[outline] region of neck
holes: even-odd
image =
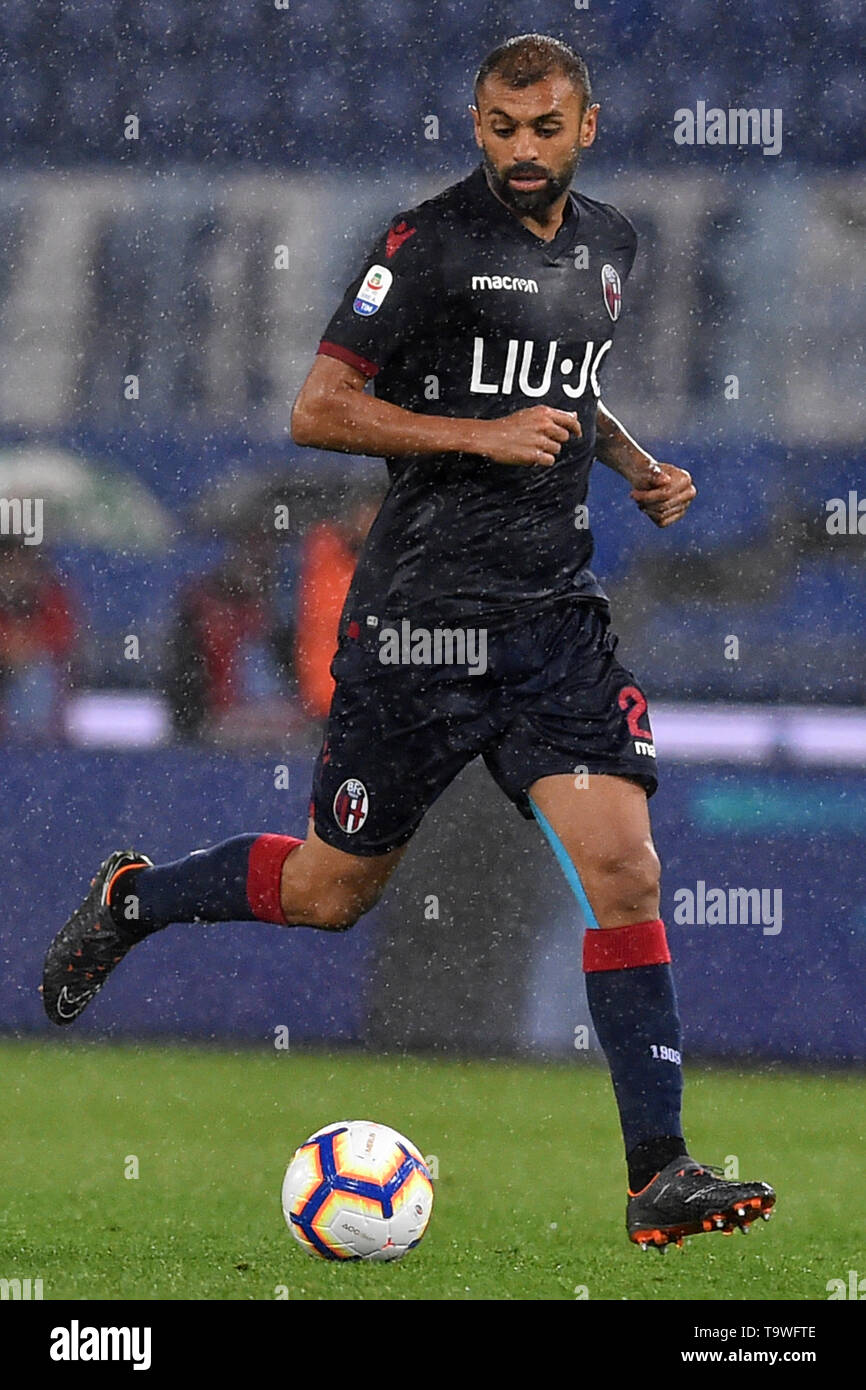
[[[540,214],[520,214],[496,192],[485,169],[485,178],[491,192],[504,207],[533,234],[546,242],[552,241],[562,226],[564,210],[569,198],[569,189],[562,194]]]

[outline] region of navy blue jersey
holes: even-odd
[[[396,218],[376,242],[327,327],[318,350],[352,364],[374,380],[375,395],[416,413],[493,419],[539,403],[578,413],[583,437],[569,437],[552,468],[503,465],[472,454],[425,454],[386,459],[391,485],[365,545],[344,610],[344,622],[406,618],[425,626],[483,624],[496,629],[573,596],[604,601],[604,593],[588,567],[594,548],[584,509],[593,454],[600,382],[636,249],[636,234],[630,222],[613,207],[571,191],[556,239],[547,243],[531,232],[495,197],[480,165],[471,175]]]

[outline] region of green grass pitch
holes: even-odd
[[[624,1234],[624,1168],[607,1074],[585,1061],[543,1065],[277,1051],[269,1046],[229,1052],[198,1047],[85,1044],[65,1040],[48,1044],[0,1043],[4,1101],[0,1172],[5,1208],[0,1225],[0,1277],[42,1278],[45,1299],[271,1300],[287,1289],[289,1299],[589,1300],[825,1300],[827,1281],[866,1267],[862,1234],[866,1220],[862,1160],[866,1110],[866,1076],[849,1073],[829,1074],[692,1068],[687,1074],[687,1128],[695,1156],[717,1164],[736,1154],[742,1176],[768,1179],[780,1192],[776,1214],[745,1237],[700,1236],[661,1257],[632,1248]],[[282,1220],[279,1197],[283,1171],[296,1145],[325,1123],[348,1118],[378,1119],[405,1133],[439,1164],[432,1223],[421,1246],[396,1265],[334,1264],[312,1259],[297,1248]],[[132,1155],[138,1160],[138,1179],[124,1177]]]

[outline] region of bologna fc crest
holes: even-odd
[[[604,298],[607,310],[612,321],[616,321],[620,314],[622,298],[621,283],[619,275],[615,268],[609,264],[605,264],[602,268],[601,275]]]
[[[343,783],[336,794],[333,805],[334,816],[337,823],[347,834],[353,834],[361,829],[367,818],[369,806],[367,791],[362,782],[351,777]]]

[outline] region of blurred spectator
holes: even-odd
[[[295,653],[295,666],[300,696],[305,712],[312,718],[325,719],[329,711],[334,684],[329,667],[336,649],[339,619],[361,548],[379,508],[381,498],[362,497],[353,502],[343,519],[318,523],[309,529],[304,539],[301,556]]]
[[[16,739],[49,739],[57,736],[60,711],[69,680],[68,660],[77,633],[69,595],[39,548],[26,543],[21,536],[0,535],[0,726],[5,737]]]
[[[235,711],[241,714],[252,705],[284,700],[288,692],[293,634],[280,617],[276,600],[275,540],[255,527],[233,542],[223,565],[188,588],[182,596],[169,647],[167,687],[176,731],[187,736],[216,731]]]

